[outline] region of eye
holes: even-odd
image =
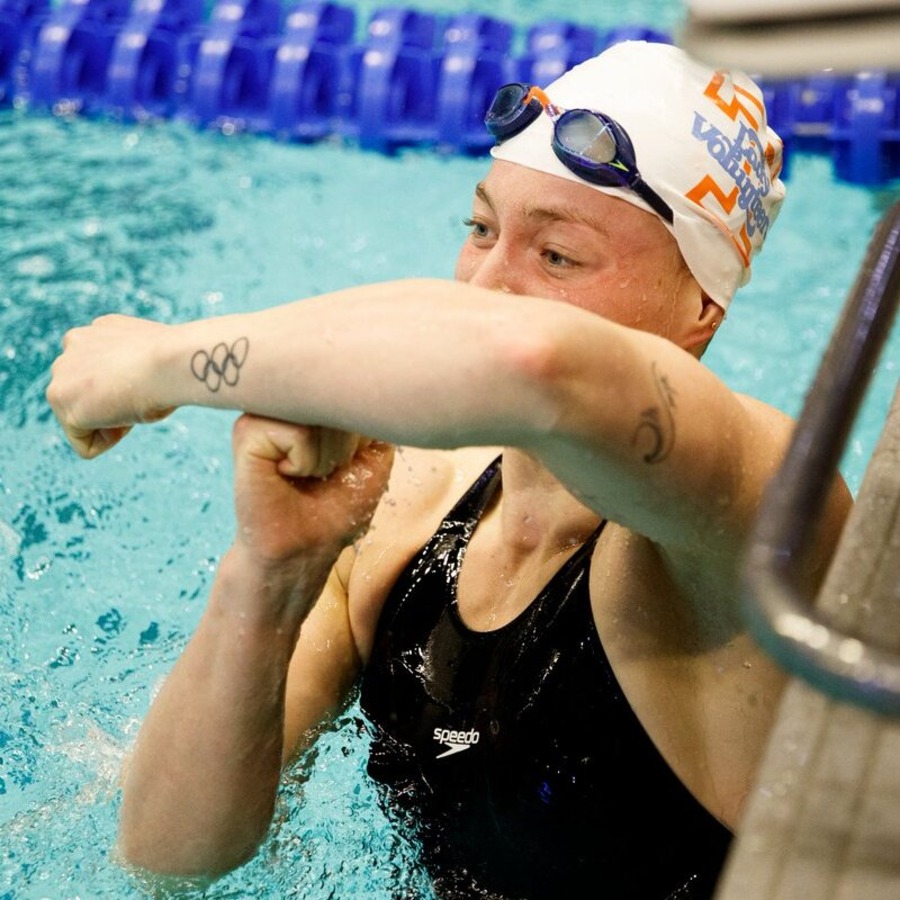
[[[490,237],[490,229],[484,222],[470,218],[463,220],[463,224],[470,230],[470,236],[477,240],[484,240]]]
[[[542,253],[547,264],[554,268],[566,268],[578,265],[573,259],[554,249],[548,248]]]

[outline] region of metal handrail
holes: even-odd
[[[800,585],[800,568],[835,472],[877,359],[888,335],[900,298],[900,201],[886,212],[872,238],[866,256],[821,365],[806,400],[784,461],[766,492],[742,574],[744,608],[753,635],[784,668],[830,696],[888,715],[900,715],[900,655],[840,631],[821,616]]]

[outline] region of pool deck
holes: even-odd
[[[796,679],[788,687],[745,817],[715,897],[719,900],[894,900],[900,899],[900,719],[890,719],[828,699]],[[900,390],[898,386],[882,437],[875,451],[817,606],[839,627],[884,647],[900,651]]]

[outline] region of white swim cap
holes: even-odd
[[[777,215],[786,189],[778,177],[782,162],[782,140],[767,124],[761,91],[745,73],[714,70],[691,59],[681,49],[663,44],[632,41],[618,44],[572,69],[544,89],[551,102],[564,109],[585,108],[604,113],[622,125],[633,142],[641,178],[668,203],[674,214],[673,224],[665,223],[677,241],[684,260],[705,294],[725,308],[736,290],[750,279],[751,263]],[[630,189],[592,185],[568,169],[556,156],[551,145],[553,121],[543,114],[522,131],[492,149],[492,156],[564,178],[620,198],[651,212],[649,205]]]

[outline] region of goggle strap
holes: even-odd
[[[536,100],[540,103],[542,108],[550,114],[553,119],[557,118],[560,114],[560,110],[551,102],[549,98],[543,90],[536,86],[532,86],[522,102],[525,106],[529,105],[532,100]]]
[[[671,225],[674,219],[673,213],[671,208],[660,196],[657,192],[644,182],[642,178],[638,177],[630,186],[633,191],[652,207],[651,208],[667,222]]]

